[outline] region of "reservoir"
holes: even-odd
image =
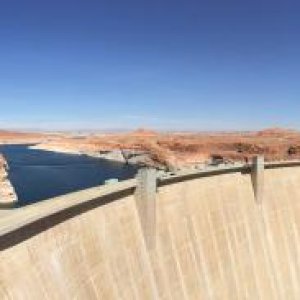
[[[31,145],[0,145],[0,151],[5,157],[10,167],[9,174],[9,178],[17,193],[19,200],[19,205],[24,205],[53,197],[103,184],[105,180],[112,178],[117,178],[121,180],[127,179],[135,176],[137,169],[135,166],[125,164],[118,162],[91,157],[84,155],[69,154],[33,149],[28,148]]]

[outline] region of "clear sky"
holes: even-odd
[[[45,129],[95,129],[148,127],[162,129],[197,129],[202,130],[225,129],[252,129],[277,126],[300,128],[300,0],[251,0],[245,1],[215,0],[158,0],[105,0],[0,0],[0,127],[38,128]]]

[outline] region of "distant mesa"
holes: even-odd
[[[295,130],[282,128],[273,127],[275,128],[268,128],[257,132],[257,135],[260,136],[267,136],[282,137],[290,135],[298,134],[300,133]]]
[[[140,128],[136,130],[129,133],[129,135],[139,137],[153,137],[158,135],[159,134],[155,131],[148,129],[144,128]]]

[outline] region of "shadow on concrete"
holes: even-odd
[[[109,195],[98,198],[76,205],[54,214],[48,216],[10,232],[1,236],[0,239],[0,251],[4,250],[15,245],[24,241],[34,236],[63,222],[76,216],[101,206],[105,205],[114,201],[121,198],[134,194],[134,188],[129,188],[129,189],[113,193]]]

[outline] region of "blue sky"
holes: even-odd
[[[300,128],[300,1],[254,0],[250,1],[198,0],[173,1],[91,0],[73,1],[61,0],[44,1],[20,0],[1,0],[0,8],[0,128],[78,129],[93,129],[149,127],[160,129],[195,129],[202,130],[253,129],[277,126]]]

